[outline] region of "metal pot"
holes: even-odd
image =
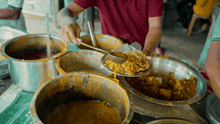
[[[101,66],[101,58],[105,55],[101,53],[96,51],[88,50],[81,50],[79,51],[75,51],[69,52],[64,55],[56,60],[55,65],[60,75],[61,74],[65,74],[70,72],[79,71],[88,71],[96,73],[103,74],[107,76],[108,76],[112,73],[111,72],[104,68],[100,68]]]
[[[68,49],[64,41],[57,36],[55,35],[51,35],[51,52],[55,52],[55,55],[49,58],[42,59],[36,60],[26,60],[16,59],[21,56],[31,52],[35,50],[47,52],[46,51],[47,42],[48,38],[46,34],[30,34],[11,39],[4,43],[1,48],[3,49],[2,55],[7,59],[8,59],[9,70],[12,82],[18,87],[26,91],[33,92],[35,92],[39,85],[52,78],[58,75],[58,72],[55,67],[55,60],[60,56],[66,53]]]
[[[111,106],[115,107],[119,114],[121,118],[123,124],[128,124],[131,120],[133,116],[132,103],[129,98],[126,92],[118,83],[114,81],[110,78],[106,76],[101,76],[96,74],[82,73],[69,73],[62,75],[58,76],[54,79],[51,80],[40,86],[38,90],[35,93],[30,104],[30,113],[32,118],[35,123],[39,124],[43,123],[48,114],[58,107],[62,105],[73,101],[86,100],[93,100],[104,101],[108,102]]]

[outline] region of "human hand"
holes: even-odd
[[[81,30],[78,24],[77,23],[73,23],[64,27],[62,27],[62,28],[59,32],[59,34],[64,41],[66,42],[70,42],[78,45],[80,43],[77,43],[83,41],[79,38],[80,36],[80,34]]]
[[[152,55],[151,57],[150,51],[144,50],[143,52],[147,57],[148,60],[152,60]]]

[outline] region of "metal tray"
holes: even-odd
[[[180,106],[194,103],[198,101],[204,97],[207,91],[207,87],[205,79],[203,77],[198,70],[186,63],[180,61],[180,60],[170,57],[163,56],[159,57],[160,56],[155,56],[152,58],[153,64],[152,72],[153,70],[153,72],[158,74],[158,76],[168,75],[170,71],[171,72],[174,72],[174,78],[177,80],[185,78],[188,79],[192,76],[196,77],[197,81],[197,87],[195,93],[193,97],[187,100],[177,101],[170,101],[162,100],[147,96],[136,90],[128,84],[125,78],[123,77],[119,77],[122,84],[128,91],[136,96],[137,96],[146,101],[150,101],[150,102],[162,105],[169,106]]]

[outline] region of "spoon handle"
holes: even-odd
[[[88,26],[90,33],[91,38],[93,46],[96,47],[98,47],[96,45],[96,41],[94,35],[90,21],[87,21]]]
[[[109,52],[106,51],[95,47],[89,45],[82,42],[79,42],[80,44],[95,50],[108,54]]]
[[[47,28],[47,38],[48,36],[47,45],[47,56],[48,58],[52,55],[49,54],[51,53],[50,50],[50,35],[49,22],[49,14],[47,12],[46,16]]]

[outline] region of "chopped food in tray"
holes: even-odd
[[[195,77],[193,76],[190,77],[190,79],[182,78],[184,79],[177,80],[174,78],[174,74],[175,73],[171,72],[166,76],[164,77],[160,77],[156,74],[152,72],[149,73],[149,74],[137,77],[127,77],[126,79],[129,84],[135,89],[144,94],[151,97],[162,100],[174,101],[178,101],[185,100],[189,99],[193,97],[197,86],[197,81]]]

